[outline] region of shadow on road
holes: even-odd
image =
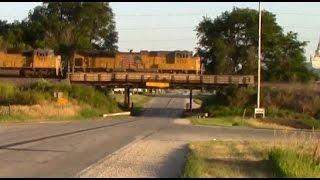
[[[186,144],[182,144],[179,148],[174,150],[175,151],[170,152],[168,156],[167,155],[167,159],[164,164],[160,166],[159,171],[157,175],[157,177],[164,178],[168,178],[172,177],[174,178],[178,178],[182,175],[182,171],[184,166],[186,162],[186,158],[188,151],[188,145]]]
[[[14,146],[26,144],[39,141],[55,138],[64,136],[71,135],[78,133],[94,130],[103,128],[110,127],[118,125],[123,124],[134,122],[137,120],[132,120],[130,121],[120,122],[106,125],[102,126],[95,127],[91,128],[83,129],[80,130],[63,133],[49,136],[38,138],[22,141],[8,144],[2,145],[0,145],[0,149],[7,149],[11,150],[9,148]]]
[[[137,116],[140,117],[150,117],[167,118],[176,118],[181,116],[184,110],[185,109],[177,108],[143,108],[141,113]]]

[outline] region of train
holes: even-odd
[[[107,53],[103,51],[75,51],[72,56],[71,60],[72,72],[147,72],[170,73],[176,73],[201,74],[201,64],[199,56],[194,56],[191,51],[146,51],[145,50],[138,52],[125,52]]]
[[[149,51],[143,50],[139,52],[117,52],[111,53],[106,51],[96,50],[91,50],[73,51],[71,56],[70,63],[66,63],[69,67],[65,67],[62,62],[60,55],[55,55],[53,50],[47,49],[36,49],[22,52],[23,53],[13,53],[2,51],[0,51],[0,70],[18,70],[20,76],[30,77],[64,77],[69,72],[145,72],[172,73],[202,74],[202,71],[200,57],[195,55],[190,51]]]
[[[61,55],[55,55],[53,50],[47,49],[36,49],[34,50],[29,50],[19,53],[0,51],[0,70],[14,70],[19,71],[19,76],[32,77],[63,77],[63,68],[61,59]]]

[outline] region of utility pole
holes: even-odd
[[[265,115],[265,111],[264,108],[260,108],[260,77],[261,71],[260,73],[261,63],[261,4],[259,1],[259,33],[258,50],[258,78],[257,82],[258,81],[257,98],[257,108],[255,108],[254,117],[256,117],[256,114],[262,114],[264,119]]]
[[[257,108],[260,108],[260,68],[261,64],[260,66],[261,58],[261,4],[259,1],[259,35],[258,50],[258,86],[257,101]]]

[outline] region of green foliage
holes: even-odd
[[[90,117],[97,116],[103,113],[110,113],[117,112],[120,110],[116,101],[109,96],[105,93],[92,87],[87,86],[77,85],[72,86],[63,82],[59,83],[53,83],[49,81],[45,80],[41,80],[36,82],[29,87],[18,89],[15,85],[6,83],[0,83],[0,105],[29,105],[40,104],[45,101],[50,102],[54,102],[53,92],[63,92],[65,97],[68,97],[84,104],[86,103],[87,109],[81,110],[80,117]]]
[[[36,93],[32,90],[28,89],[24,90],[21,90],[14,85],[9,83],[0,83],[0,104],[7,105],[11,104],[30,105],[40,103],[46,100],[50,100],[51,98],[50,94],[49,93],[44,91],[40,93]]]
[[[0,82],[0,104],[8,104],[14,97],[17,90],[17,87],[12,84],[8,83]]]
[[[203,165],[202,165],[200,160],[198,156],[196,155],[194,151],[191,151],[189,155],[188,154],[187,162],[185,166],[183,171],[182,178],[197,178],[201,177],[201,173],[202,171],[201,169]]]
[[[113,112],[118,111],[118,106],[116,102],[109,96],[105,93],[98,90],[94,88],[89,86],[79,85],[72,85],[72,86],[65,83],[58,83],[54,84],[51,82],[44,80],[42,80],[37,82],[30,87],[32,90],[44,93],[45,92],[50,93],[51,95],[55,92],[59,91],[64,93],[64,96],[68,96],[71,98],[75,99],[80,102],[85,103],[96,109],[107,112]],[[85,115],[88,112],[84,112]]]
[[[30,90],[26,90],[24,91],[17,91],[16,95],[15,93],[15,98],[12,102],[11,100],[11,104],[29,105],[39,104],[45,101],[49,101],[52,99],[52,95],[46,92],[39,92],[35,93],[34,91]]]
[[[317,92],[307,88],[303,88],[299,90],[277,89],[264,87],[261,93],[261,100],[262,106],[266,108],[267,121],[275,123],[285,125],[297,128],[316,129],[320,128],[320,121],[319,117],[320,111],[320,99]],[[217,91],[215,95],[212,95],[203,99],[202,108],[204,112],[208,112],[210,116],[218,117],[225,116],[238,116],[242,117],[243,115],[251,117],[253,116],[253,110],[256,105],[256,88],[243,88],[235,86],[228,86]],[[308,91],[308,93],[304,92]]]
[[[117,49],[116,42],[117,44],[117,33],[115,30],[115,23],[113,19],[114,16],[108,3],[102,2],[90,3],[92,2],[46,2],[41,6],[36,7],[33,12],[29,14],[29,20],[27,23],[27,29],[26,33],[28,38],[29,43],[35,46],[43,43],[36,42],[36,40],[44,39],[44,44],[63,54],[68,54],[73,49],[103,49],[113,51]],[[32,37],[35,31],[39,33],[37,38]]]
[[[80,117],[83,118],[90,118],[99,116],[99,112],[97,110],[90,108],[86,109],[83,109],[80,113]]]
[[[312,178],[320,177],[320,166],[319,162],[316,161],[311,154],[301,153],[297,151],[295,151],[291,149],[273,148],[269,153],[268,155],[271,162],[271,165],[275,173],[280,177],[299,178],[303,178],[307,177]]]
[[[0,21],[0,48],[4,49],[8,49],[16,51],[20,51],[32,48],[49,48],[53,49],[58,53],[64,56],[70,56],[71,51],[75,49],[100,49],[114,51],[118,48],[116,44],[118,40],[118,34],[115,29],[114,15],[111,8],[107,2],[45,2],[40,6],[35,7],[29,14],[28,18],[20,22],[16,21],[12,23],[8,23],[7,21]]]
[[[257,57],[258,35],[258,11],[246,8],[235,8],[230,12],[224,12],[214,20],[208,17],[204,17],[197,27],[197,36],[199,40],[199,45],[197,49],[197,53],[207,59],[207,64],[206,71],[216,74],[256,74],[257,70]],[[263,60],[266,66],[262,71],[263,78],[268,81],[299,81],[306,82],[316,78],[316,74],[308,70],[305,65],[304,48],[307,42],[300,42],[297,38],[297,33],[289,32],[284,35],[282,28],[277,24],[275,15],[267,11],[262,11],[262,50]]]

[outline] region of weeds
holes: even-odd
[[[276,175],[280,177],[320,177],[320,140],[316,138],[311,135],[308,136],[300,134],[296,134],[292,136],[288,136],[285,132],[286,143],[280,140],[274,142],[274,147],[269,150],[268,155],[269,160],[272,168]]]
[[[320,101],[319,92],[313,89],[306,87],[303,89],[288,90],[290,89],[275,89],[266,87],[262,90],[261,99],[262,106],[266,108],[267,121],[268,121],[282,125],[287,125],[296,128],[302,128],[311,129],[313,126],[316,130],[320,128]],[[245,117],[252,117],[256,102],[256,90],[253,88],[243,88],[232,85],[218,90],[215,94],[208,97],[200,97],[203,103],[201,108],[203,112],[208,112],[210,117],[231,116],[244,116],[244,111],[246,110]],[[308,93],[304,92],[308,91]]]
[[[71,110],[74,111],[77,109],[78,114],[74,117],[87,118],[96,117],[104,113],[111,113],[120,111],[117,102],[104,92],[96,89],[92,87],[79,85],[70,85],[66,83],[53,83],[49,81],[45,80],[40,80],[33,84],[28,87],[19,88],[12,84],[6,83],[0,83],[0,105],[8,106],[10,105],[16,107],[13,105],[27,105],[31,107],[33,105],[41,104],[41,107],[49,109],[54,112],[56,111],[59,112],[59,107],[54,108],[53,105],[57,103],[55,98],[53,97],[53,93],[58,91],[63,92],[63,96],[68,99],[71,104],[70,105],[74,102],[78,105],[78,101],[81,107],[79,111],[78,108]],[[15,117],[19,118],[18,114],[8,117],[3,114],[2,119],[6,119],[9,120]],[[30,112],[30,117],[40,117],[39,112]],[[51,112],[40,118],[50,118],[52,113]],[[64,118],[65,114],[58,118]]]

